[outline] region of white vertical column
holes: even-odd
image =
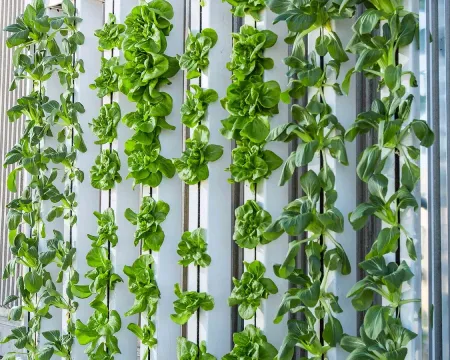
[[[103,16],[91,16],[95,14],[103,14],[103,4],[96,0],[78,0],[76,4],[79,16],[85,20],[79,24],[79,29],[85,36],[85,44],[79,47],[76,55],[78,59],[83,59],[85,64],[85,72],[75,81],[75,100],[83,104],[86,110],[84,114],[80,114],[79,121],[85,131],[84,138],[88,151],[84,153],[79,153],[77,159],[77,166],[85,173],[85,179],[83,183],[74,182],[74,191],[77,195],[78,206],[76,211],[78,218],[77,224],[73,228],[72,239],[73,245],[77,250],[74,266],[82,278],[89,269],[86,262],[86,255],[90,248],[90,241],[86,235],[95,234],[97,229],[97,222],[93,212],[99,210],[99,191],[93,188],[90,183],[89,173],[99,151],[99,146],[94,144],[96,138],[87,128],[87,124],[96,116],[101,105],[101,101],[89,88],[89,84],[93,83],[98,74],[100,67],[100,56],[93,56],[93,49],[97,49],[97,39],[94,35],[94,31],[103,25]],[[80,300],[78,309],[75,317],[85,323],[93,312],[89,305],[89,300]],[[74,359],[85,359],[84,348],[75,340],[72,355]]]
[[[400,260],[406,262],[415,276],[408,282],[409,288],[404,289],[403,299],[421,299],[421,261],[422,257],[420,237],[420,206],[421,202],[420,189],[420,185],[412,192],[419,206],[417,210],[410,208],[400,214],[400,221],[402,225],[409,233],[414,242],[417,258],[416,260],[410,260],[406,246],[406,237],[402,234],[400,240]],[[408,351],[407,359],[416,359],[421,358],[422,352],[421,307],[420,302],[407,304],[401,307],[400,313],[403,326],[418,334],[417,338],[412,341],[407,345]],[[405,48],[400,49],[399,54],[399,61],[403,66],[403,71],[412,71],[419,78],[419,51],[414,40],[412,44]],[[413,88],[409,86],[409,76],[402,77],[402,83],[407,89],[407,93],[413,94],[414,98],[411,109],[410,120],[416,119],[420,118],[420,99],[419,88]],[[406,0],[404,5],[408,11],[418,13],[419,5],[417,1]],[[408,140],[409,145],[420,147],[420,145],[416,139],[411,136]],[[402,155],[400,158],[400,167],[405,161]],[[448,285],[443,281],[443,290],[448,289]],[[444,339],[449,337],[447,333],[447,337],[443,336]],[[442,264],[446,264],[445,260]]]
[[[227,174],[224,170],[231,164],[231,142],[220,134],[221,120],[227,118],[227,114],[218,101],[209,105],[207,117],[205,124],[210,130],[210,143],[223,146],[223,156],[218,160],[209,164],[209,178],[201,184],[201,226],[205,228],[207,233],[208,252],[212,259],[210,266],[205,269],[201,268],[201,291],[205,291],[215,298],[215,306],[213,310],[206,312],[201,312],[201,337],[207,341],[209,353],[219,358],[230,351],[230,344],[228,340],[231,332],[231,308],[226,303],[231,291],[231,279],[232,227],[231,186],[227,181]],[[210,51],[209,55],[210,61],[209,67],[202,76],[202,87],[217,90],[220,99],[226,96],[226,90],[230,83],[230,74],[226,69],[226,64],[229,60],[232,49],[232,17],[229,11],[229,5],[218,1],[209,1],[202,11],[204,28],[214,28],[218,36],[218,42]]]
[[[115,212],[117,227],[118,243],[111,251],[110,255],[113,266],[114,272],[121,276],[124,282],[116,284],[115,290],[110,295],[110,309],[115,310],[120,314],[122,322],[122,326],[120,331],[116,335],[119,341],[119,346],[121,350],[121,354],[116,354],[114,358],[124,360],[135,359],[137,355],[137,341],[136,336],[127,329],[128,324],[133,323],[138,324],[139,318],[137,314],[125,317],[124,315],[132,306],[134,302],[134,295],[129,292],[128,287],[128,277],[122,272],[125,265],[131,266],[135,260],[139,257],[140,252],[140,248],[133,245],[134,233],[137,227],[131,223],[124,217],[125,209],[130,208],[137,213],[139,210],[141,194],[139,185],[133,190],[133,179],[126,179],[128,174],[127,165],[127,157],[124,152],[125,142],[133,135],[133,131],[120,122],[118,125],[118,137],[117,141],[114,145],[118,152],[121,163],[120,173],[123,181],[115,186],[115,197],[113,197],[112,207]],[[131,11],[133,7],[139,5],[139,0],[114,0],[114,11],[116,15],[118,23],[124,23],[126,17]],[[135,104],[129,102],[126,96],[122,94],[114,94],[114,100],[117,101],[121,109],[122,116],[135,110]],[[121,63],[124,62],[123,54],[120,53]]]
[[[348,257],[352,271],[349,275],[343,275],[336,271],[331,272],[328,279],[328,289],[339,298],[339,304],[344,312],[335,315],[341,323],[344,333],[355,336],[357,332],[356,312],[346,295],[350,289],[357,281],[357,263],[355,247],[356,243],[356,234],[348,220],[347,214],[356,209],[356,183],[357,179],[356,170],[357,161],[356,156],[356,142],[346,142],[345,146],[347,151],[349,166],[344,166],[330,156],[327,157],[327,162],[334,174],[336,179],[335,186],[338,196],[335,206],[344,216],[344,232],[340,234],[333,233],[337,242],[341,244]],[[356,82],[352,81],[348,96],[340,96],[330,87],[325,87],[325,97],[333,113],[344,128],[348,129],[354,122],[356,118]],[[341,40],[342,44],[347,44],[352,36],[352,20],[340,20],[333,23],[333,28]],[[331,359],[346,359],[348,354],[338,346],[327,352]],[[348,54],[349,60],[341,65],[341,78],[351,68],[355,66],[355,55]],[[335,247],[331,240],[325,243],[329,249]],[[328,55],[326,61],[332,60]]]
[[[273,271],[273,265],[284,261],[288,248],[288,234],[283,234],[280,238],[257,249],[257,257],[266,267],[266,276],[272,279],[278,287],[278,293],[270,296],[262,304],[262,316],[257,315],[257,323],[274,346],[279,349],[287,331],[286,318],[279,324],[275,325],[273,321],[276,315],[278,307],[284,294],[288,289],[288,281],[276,277]],[[264,81],[276,80],[280,85],[281,89],[285,89],[288,83],[286,75],[287,69],[282,60],[289,55],[288,45],[283,40],[288,34],[286,24],[281,22],[276,25],[272,25],[276,15],[266,8],[263,14],[263,20],[258,27],[262,29],[269,29],[278,35],[278,40],[274,46],[265,50],[265,57],[272,58],[275,64],[273,69],[265,71]],[[264,209],[275,219],[281,214],[283,207],[289,203],[288,186],[278,187],[282,166],[272,173],[269,179],[258,185],[257,199]],[[280,101],[279,108],[279,114],[270,119],[271,128],[287,123],[289,119],[289,106]],[[289,154],[288,144],[280,142],[270,142],[265,148],[272,151],[283,159],[287,159]]]
[[[174,313],[173,302],[177,299],[174,293],[174,284],[181,282],[181,269],[178,265],[177,245],[182,235],[182,184],[177,174],[171,179],[163,178],[159,187],[153,190],[153,197],[158,200],[164,200],[170,207],[170,211],[162,227],[165,233],[165,240],[159,252],[154,252],[155,264],[155,272],[159,288],[161,292],[161,297],[155,317],[156,333],[158,345],[151,353],[151,358],[159,360],[171,360],[176,359],[176,339],[181,333],[180,327],[170,319],[170,314]],[[178,127],[173,131],[162,131],[160,135],[161,147],[161,155],[169,159],[179,157],[182,151],[183,130],[180,124],[180,110],[183,100],[184,93],[183,88],[183,74],[181,71],[171,79],[172,84],[161,89],[169,93],[173,99],[173,112],[166,118],[167,122]],[[175,56],[184,52],[185,0],[171,0],[174,11],[174,17],[172,21],[174,27],[167,40],[168,44],[166,55]]]

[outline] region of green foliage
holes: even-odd
[[[140,137],[145,139],[145,134],[150,134],[155,132],[157,135],[162,130],[173,130],[176,128],[170,125],[166,122],[164,117],[170,114],[172,109],[172,104],[168,108],[164,106],[153,106],[153,104],[147,103],[141,103],[137,105],[136,111],[126,114],[121,121],[128,127],[134,130],[136,134],[134,137],[137,141]]]
[[[97,219],[98,228],[96,236],[88,234],[89,239],[93,241],[93,247],[99,247],[104,245],[109,242],[114,248],[118,241],[117,231],[118,227],[115,221],[115,214],[113,208],[108,208],[102,213],[98,212],[94,212],[94,215]]]
[[[233,33],[232,35],[234,43],[231,57],[231,61],[227,65],[227,69],[232,72],[232,78],[238,80],[244,80],[253,76],[258,76],[262,77],[265,70],[273,69],[274,63],[272,59],[264,57],[264,50],[275,45],[278,37],[275,33],[269,30],[258,30],[251,26],[247,25],[243,25],[240,29],[240,33]]]
[[[207,267],[211,262],[211,257],[207,253],[206,230],[201,228],[191,231],[193,232],[187,231],[183,233],[182,238],[178,245],[177,253],[182,258],[178,262],[180,265],[187,266],[192,263],[196,266]]]
[[[266,337],[260,329],[249,323],[242,332],[236,333],[233,334],[234,347],[230,353],[225,355],[221,360],[238,360],[243,358],[251,360],[273,360],[278,353],[277,349],[273,345],[268,342]]]
[[[146,348],[143,353],[143,357],[147,357],[149,354],[149,349],[154,347],[157,343],[157,339],[155,337],[156,328],[153,322],[148,319],[148,324],[144,325],[140,327],[136,324],[130,323],[127,328],[129,330],[139,339]]]
[[[181,290],[179,284],[175,284],[174,290],[175,294],[178,298],[174,303],[174,308],[175,314],[171,314],[170,316],[173,321],[178,324],[181,325],[185,324],[194,313],[200,308],[205,311],[211,311],[214,307],[214,300],[212,296],[204,292],[189,291],[183,292]]]
[[[216,360],[216,357],[208,353],[206,347],[206,342],[204,341],[201,342],[200,346],[197,346],[197,344],[190,341],[183,337],[177,337],[177,360]]]
[[[266,6],[264,0],[222,0],[222,2],[228,2],[232,7],[231,12],[236,16],[240,17],[244,17],[246,14],[250,15],[257,21],[261,20],[260,13]]]
[[[181,70],[187,71],[187,79],[193,79],[201,76],[201,72],[206,70],[209,64],[209,60],[208,57],[210,49],[217,43],[218,37],[215,30],[211,28],[205,28],[199,33],[195,35],[189,32],[185,45],[185,52],[182,56],[177,56]]]
[[[228,87],[226,97],[221,100],[221,104],[230,114],[229,118],[222,120],[223,128],[220,132],[228,139],[242,140],[247,139],[258,144],[263,142],[269,133],[270,129],[269,118],[279,112],[278,107],[281,91],[277,82],[273,81],[263,82],[260,76],[252,76],[247,80],[237,81],[233,83]]]
[[[116,74],[116,69],[119,65],[119,57],[111,57],[110,59],[102,58],[101,63],[100,73],[98,77],[94,81],[94,83],[90,85],[90,89],[97,90],[97,95],[100,99],[104,97],[119,90],[119,77],[117,73]]]
[[[223,147],[219,145],[208,144],[210,135],[209,129],[203,125],[199,125],[194,130],[190,139],[186,139],[186,148],[180,159],[173,159],[173,163],[181,180],[189,185],[193,185],[208,178],[209,174],[208,163],[216,161],[223,155]]]
[[[93,306],[95,311],[85,324],[79,320],[76,321],[76,327],[75,334],[78,341],[81,345],[88,345],[85,351],[89,359],[110,359],[110,356],[116,354],[120,354],[120,350],[118,346],[118,340],[115,335],[121,328],[121,322],[120,315],[114,310],[109,311],[106,305],[102,302],[98,301]]]
[[[93,119],[92,124],[89,125],[92,131],[97,137],[98,139],[94,144],[103,144],[112,143],[117,137],[117,126],[120,121],[121,117],[121,112],[119,104],[115,102],[111,104],[106,104],[101,107],[99,117]]]
[[[280,157],[270,150],[264,150],[261,146],[249,144],[243,144],[232,150],[232,156],[233,162],[227,170],[231,172],[231,179],[228,179],[230,183],[249,181],[252,190],[254,190],[257,183],[264,179],[268,179],[272,172],[281,166],[283,161]]]
[[[124,35],[123,34],[125,30],[125,25],[121,24],[117,24],[116,17],[115,15],[110,13],[108,17],[108,22],[104,24],[103,28],[95,31],[94,35],[99,38],[99,45],[98,50],[100,51],[111,50],[116,48],[120,49],[121,47]]]
[[[235,210],[235,229],[233,237],[237,245],[243,248],[252,249],[256,248],[259,245],[263,245],[269,242],[263,236],[265,230],[272,223],[272,218],[270,214],[259,206],[255,200],[247,200],[247,202]]]
[[[142,242],[142,247],[143,251],[153,250],[154,251],[159,251],[164,241],[165,236],[160,224],[165,220],[170,210],[170,208],[168,204],[160,200],[156,202],[150,195],[143,198],[139,213],[136,213],[129,208],[125,212],[125,216],[128,221],[137,226],[134,241],[136,247],[141,240]]]
[[[240,317],[246,320],[251,319],[255,314],[257,309],[261,304],[261,299],[267,299],[270,294],[276,294],[278,289],[274,282],[269,278],[263,277],[266,270],[265,266],[259,261],[256,260],[251,263],[244,262],[246,271],[242,275],[240,281],[239,279],[233,278],[234,287],[230,296],[228,299],[228,305],[233,306],[238,305],[238,310]]]
[[[120,183],[122,180],[120,173],[119,173],[121,164],[120,161],[119,156],[116,150],[104,149],[97,157],[95,161],[95,165],[91,168],[90,172],[91,176],[91,184],[94,188],[102,190],[109,190],[113,188],[116,183]]]
[[[212,103],[218,101],[218,95],[216,91],[211,89],[203,89],[196,85],[189,86],[195,91],[193,92],[189,90],[186,93],[186,100],[181,107],[182,123],[190,128],[195,128],[205,118],[208,106]]]

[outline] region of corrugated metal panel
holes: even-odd
[[[10,123],[7,118],[6,111],[16,103],[17,99],[25,94],[25,86],[21,86],[13,92],[9,92],[9,85],[13,77],[12,60],[12,51],[6,47],[5,43],[8,33],[2,31],[0,35],[0,133],[1,139],[0,146],[0,157],[3,163],[4,156],[8,151],[18,140],[22,131],[23,124],[19,121],[15,123]],[[1,167],[0,172],[0,268],[2,269],[11,257],[8,247],[8,241],[6,223],[7,210],[5,206],[13,199],[14,195],[7,190],[6,185],[7,176],[13,168],[10,166],[6,168]],[[9,24],[14,23],[15,18],[18,14],[23,12],[24,0],[9,0],[0,2],[0,28],[2,29]],[[16,280],[12,278],[11,279],[0,282],[0,302],[2,303],[6,296],[16,292]]]

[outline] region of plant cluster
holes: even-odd
[[[206,347],[206,342],[204,341],[201,342],[200,346],[190,341],[183,337],[177,337],[177,360],[216,360],[216,357],[208,353]]]
[[[265,0],[222,0],[222,2],[228,2],[232,7],[231,11],[235,16],[240,17],[244,17],[245,15],[249,15],[253,17],[257,21],[261,20],[260,14],[262,10],[267,6]]]
[[[173,321],[178,324],[181,325],[185,324],[193,314],[197,312],[200,308],[205,311],[211,311],[214,307],[214,300],[212,296],[204,292],[188,291],[182,292],[179,284],[175,284],[174,288],[174,292],[178,299],[174,301],[174,308],[175,314],[171,314],[170,316]]]
[[[14,91],[23,80],[31,82],[30,92],[18,100],[17,104],[7,111],[9,122],[25,119],[24,130],[18,142],[5,156],[4,167],[14,167],[7,178],[7,189],[18,194],[17,182],[21,176],[29,176],[23,191],[8,204],[7,226],[9,231],[10,247],[13,257],[3,270],[3,279],[14,276],[18,264],[28,270],[17,276],[18,296],[13,295],[6,298],[5,304],[16,302],[12,307],[8,318],[19,321],[26,312],[30,315],[27,325],[19,327],[0,342],[5,343],[13,341],[16,349],[6,354],[5,358],[23,357],[32,360],[50,359],[54,354],[69,359],[75,333],[75,326],[72,316],[78,306],[71,288],[77,284],[79,276],[72,266],[75,250],[69,241],[65,241],[61,233],[54,231],[54,239],[47,239],[46,223],[62,217],[72,226],[78,221],[74,211],[77,205],[71,181],[83,181],[85,175],[75,166],[77,151],[86,152],[81,125],[78,121],[78,115],[84,112],[83,104],[73,101],[74,82],[84,70],[83,59],[75,59],[75,53],[84,42],[84,35],[76,29],[82,19],[76,16],[76,10],[71,1],[63,0],[62,10],[55,18],[47,15],[44,1],[36,0],[26,6],[24,12],[17,17],[16,22],[3,29],[9,33],[5,44],[14,50],[13,64],[15,73],[9,90]],[[48,343],[37,343],[42,318],[51,318],[54,309],[67,311],[67,325],[64,335],[57,331],[49,331],[42,334]],[[64,90],[58,99],[50,99],[46,94],[46,83],[56,74]],[[55,137],[61,144],[55,149],[46,145],[46,139]],[[51,264],[61,270],[55,280],[48,269]],[[64,282],[68,285],[64,293],[58,291],[55,284]],[[55,185],[56,181],[66,182],[67,186],[61,193]],[[43,205],[50,202],[53,206],[47,215],[43,213]]]
[[[237,147],[232,152],[232,158],[233,162],[227,170],[231,173],[230,183],[248,181],[253,190],[259,181],[270,176],[273,170],[281,166],[282,161],[276,154],[269,150],[264,150],[265,140],[270,131],[270,119],[273,115],[278,114],[278,104],[280,100],[281,90],[277,82],[273,81],[263,82],[264,69],[273,68],[273,59],[265,58],[263,53],[265,49],[272,47],[277,42],[277,35],[271,31],[267,30],[260,31],[247,25],[241,27],[239,34],[233,34],[234,43],[232,55],[227,67],[232,73],[233,83],[228,87],[226,97],[221,100],[221,104],[228,112],[230,116],[222,121],[223,128],[221,130],[222,135],[228,139],[237,141]]]
[[[99,44],[98,49],[99,51],[112,50],[116,48],[120,48],[123,40],[125,29],[126,29],[125,25],[117,23],[116,15],[110,13],[108,16],[108,22],[104,24],[103,28],[95,31],[94,35],[99,38]]]
[[[190,128],[194,128],[204,120],[207,111],[208,105],[218,100],[218,95],[216,91],[212,89],[205,89],[193,84],[189,87],[194,91],[187,90],[186,95],[186,100],[181,107],[182,123]]]
[[[270,294],[276,294],[278,289],[274,282],[269,278],[265,278],[264,276],[266,268],[260,261],[256,260],[251,263],[244,262],[245,270],[240,279],[233,278],[234,287],[230,296],[228,299],[228,305],[233,306],[238,305],[238,310],[239,314],[243,319],[247,320],[252,318],[261,304],[261,299],[267,299]]]
[[[91,183],[92,187],[102,190],[109,190],[113,188],[116,183],[120,183],[122,180],[120,173],[120,167],[121,165],[119,156],[117,151],[106,148],[96,157],[95,161],[95,165],[91,168],[90,172],[91,178]]]
[[[191,232],[187,231],[183,233],[182,238],[178,245],[177,253],[182,258],[177,262],[183,266],[187,266],[192,263],[196,266],[206,267],[210,265],[211,261],[211,257],[207,253],[206,230],[201,228],[197,228]]]
[[[100,113],[98,117],[93,119],[92,124],[88,124],[94,134],[99,139],[94,143],[102,145],[113,142],[117,137],[117,126],[120,121],[121,117],[121,112],[119,104],[116,102],[111,103],[103,105],[100,109]]]

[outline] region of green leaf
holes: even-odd
[[[376,340],[380,334],[380,333],[384,331],[387,325],[388,318],[390,314],[390,310],[388,307],[384,307],[379,305],[373,305],[367,312],[364,318],[364,329],[367,335],[371,339]]]
[[[306,143],[300,143],[297,148],[296,152],[295,165],[298,167],[304,166],[308,164],[312,161],[317,150],[318,150],[319,144],[317,140],[313,140],[313,141]]]

